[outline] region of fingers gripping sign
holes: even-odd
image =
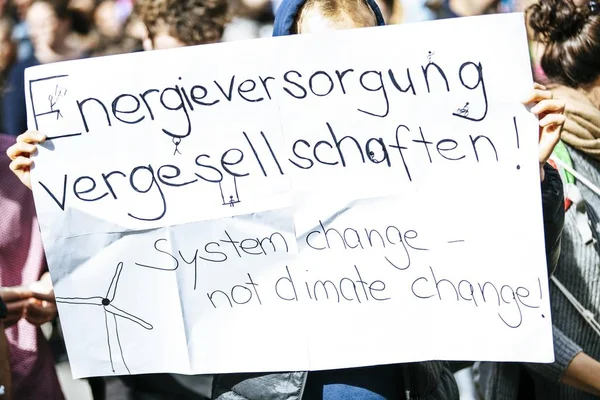
[[[26,186],[31,189],[31,183],[30,172],[33,165],[33,161],[31,158],[37,151],[37,145],[45,141],[47,136],[39,132],[30,130],[18,136],[15,144],[7,149],[6,153],[11,160],[10,168],[21,181]]]
[[[544,173],[543,166],[548,160],[554,148],[558,143],[560,139],[560,135],[566,119],[564,114],[565,110],[565,105],[564,101],[554,98],[552,92],[545,87],[536,83],[533,90],[529,96],[523,103],[527,106],[531,106],[530,111],[539,118],[539,154],[540,172],[541,180],[544,181]]]

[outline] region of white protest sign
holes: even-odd
[[[151,372],[214,373],[326,369],[435,359],[551,362],[553,354],[537,153],[537,121],[520,102],[533,88],[522,14],[515,14],[211,45],[45,65],[26,70],[29,124],[52,138],[41,147],[32,176],[35,199],[73,372],[76,377]]]

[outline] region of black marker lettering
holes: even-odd
[[[112,113],[115,118],[124,123],[129,124],[136,124],[142,121],[146,117],[143,115],[137,119],[133,121],[128,121],[118,116],[117,114],[133,114],[139,111],[141,103],[134,95],[130,94],[122,94],[117,96],[112,103]],[[126,98],[130,98],[134,100],[135,104],[134,109],[124,110],[119,110],[118,105],[119,101]]]
[[[385,112],[379,114],[359,109],[357,110],[369,115],[377,117],[384,118],[389,114],[389,110],[390,106],[389,101],[383,80],[382,75],[380,71],[367,71],[361,74],[359,81],[361,85],[365,90],[373,92],[377,92],[381,91],[384,100],[385,106]],[[378,78],[378,85],[375,87],[369,87],[365,85],[364,78],[369,74],[375,74]]]
[[[244,81],[238,86],[238,93],[241,98],[249,102],[260,102],[264,100],[264,98],[263,97],[259,97],[254,99],[249,98],[245,96],[246,93],[250,93],[255,90],[256,86],[256,82],[254,80],[248,79]],[[249,88],[243,88],[243,86],[247,83],[251,84]]]
[[[91,177],[87,176],[83,176],[76,179],[73,185],[73,192],[77,198],[83,201],[89,202],[93,202],[101,199],[107,196],[109,192],[106,192],[98,197],[90,198],[85,198],[80,195],[86,194],[92,192],[96,189],[96,184],[95,180]],[[90,181],[90,187],[86,189],[80,190],[78,188],[79,183],[85,180]]]
[[[303,86],[298,83],[294,81],[291,81],[288,77],[288,75],[293,73],[297,75],[297,77],[301,78],[302,76],[298,71],[290,70],[292,71],[287,71],[284,75],[284,80],[302,90],[302,95],[298,95],[294,94],[291,90],[285,87],[283,88],[288,94],[297,99],[302,99],[306,98],[307,94],[306,90]]]

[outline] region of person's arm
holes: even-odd
[[[596,396],[600,396],[600,362],[594,359],[588,355],[582,352],[580,352],[571,360],[561,379],[561,383],[569,385]]]
[[[565,384],[594,395],[600,396],[600,362],[585,354],[581,348],[557,328],[553,326],[555,362],[550,364],[540,364],[526,363],[525,365],[528,370],[550,382]]]
[[[564,221],[564,196],[562,184],[558,171],[551,167],[547,162],[560,139],[560,134],[566,119],[564,114],[565,106],[564,101],[554,98],[552,93],[543,86],[536,83],[534,89],[523,103],[530,107],[530,112],[537,116],[539,120],[539,135],[538,140],[539,162],[542,198],[547,264],[549,271],[554,271],[558,262],[562,232]]]

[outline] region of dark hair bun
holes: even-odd
[[[582,31],[585,26],[589,13],[581,10],[574,4],[572,0],[539,0],[536,4],[532,5],[529,10],[529,24],[534,31],[537,38],[543,41],[558,42],[563,42],[576,36]]]
[[[535,33],[535,38],[545,44],[544,53],[541,59],[541,66],[550,80],[573,87],[580,87],[594,83],[600,76],[600,15],[597,1],[584,2],[581,6],[577,7],[573,0],[540,0],[529,8],[528,13],[529,25]]]

